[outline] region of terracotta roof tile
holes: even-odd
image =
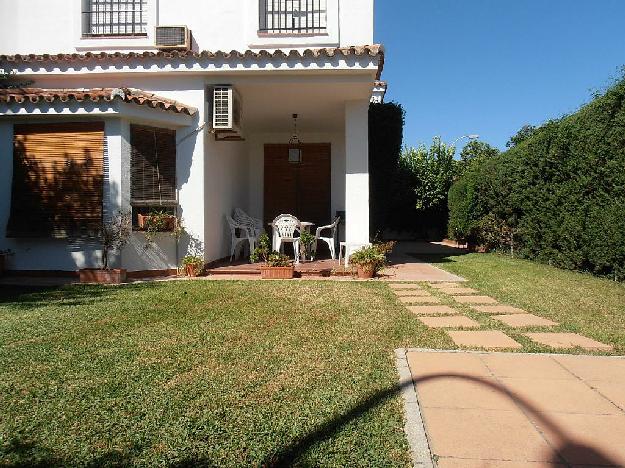
[[[193,51],[125,52],[117,52],[111,53],[103,52],[95,53],[89,52],[82,54],[75,53],[69,54],[30,54],[0,55],[0,61],[19,64],[23,63],[46,62],[79,62],[105,60],[151,59],[193,59],[197,60],[206,59],[245,59],[300,58],[316,58],[342,56],[346,57],[353,56],[362,56],[379,57],[379,63],[378,80],[380,76],[384,62],[384,49],[381,44],[345,47],[341,48],[325,48],[307,49],[303,51],[295,50],[286,51],[279,49],[272,52],[265,50],[256,51],[248,50],[242,52],[234,50],[229,52],[218,51],[214,52],[208,51],[197,52]]]
[[[13,89],[0,89],[0,103],[16,103],[21,104],[27,102],[34,103],[45,102],[52,103],[56,101],[66,102],[71,101],[81,102],[86,101],[99,102],[103,101],[108,102],[118,99],[124,102],[147,106],[154,109],[160,109],[171,112],[189,115],[193,115],[197,112],[196,108],[185,105],[177,101],[159,96],[145,91],[131,88],[104,88],[82,89],[54,89],[32,88],[17,88]]]

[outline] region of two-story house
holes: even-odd
[[[230,234],[224,217],[238,207],[267,223],[280,213],[290,213],[317,224],[329,224],[337,212],[345,212],[344,238],[349,244],[369,241],[368,111],[370,100],[384,94],[379,82],[384,57],[382,47],[373,44],[373,0],[235,0],[221,1],[171,0],[0,0],[0,10],[11,15],[0,30],[0,68],[25,87],[0,90],[0,249],[13,249],[11,269],[67,271],[99,266],[101,246],[90,237],[108,213],[132,211],[135,225],[138,215],[157,208],[182,217],[186,233],[179,239],[161,234],[152,248],[146,249],[144,236],[136,232],[114,263],[131,271],[171,271],[191,248],[202,249],[206,263],[229,255]]]

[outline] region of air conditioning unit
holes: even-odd
[[[230,85],[215,85],[212,89],[212,127],[216,134],[229,134],[240,137],[241,131],[242,106],[240,97],[236,90]]]
[[[155,45],[158,49],[167,50],[175,49],[178,50],[191,50],[191,32],[187,26],[157,26],[155,29]]]

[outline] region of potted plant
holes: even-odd
[[[270,247],[270,241],[267,234],[263,233],[259,238],[257,246],[250,257],[253,262],[264,262],[261,266],[261,279],[292,279],[294,275],[294,267],[290,259],[285,255],[278,252],[273,252]]]
[[[182,264],[185,270],[186,276],[191,277],[196,277],[202,272],[204,265],[204,258],[196,255],[186,255],[182,260]]]
[[[384,243],[376,244],[362,248],[350,256],[350,262],[357,266],[358,278],[367,279],[373,278],[377,272],[384,268],[387,262],[386,255],[391,252],[395,244],[394,242]]]
[[[158,233],[171,233],[172,236],[179,238],[184,231],[182,220],[175,216],[174,214],[168,213],[162,210],[151,210],[147,215],[139,214],[137,216],[137,226],[140,231],[143,231],[147,244],[153,243],[155,235]]]
[[[6,269],[6,268],[8,257],[14,255],[14,252],[10,249],[6,249],[4,250],[0,250],[0,275],[1,277]]]
[[[313,261],[315,252],[313,247],[316,242],[316,237],[306,230],[302,230],[300,236],[299,240],[300,246],[300,253],[304,262],[306,259],[307,256]]]
[[[118,252],[126,245],[130,237],[132,230],[131,213],[124,213],[120,212],[104,223],[100,235],[100,240],[102,247],[102,268],[98,269],[81,269],[79,273],[81,283],[94,283],[117,284],[125,282],[127,274],[126,269],[113,269],[109,268],[109,256],[111,252]]]

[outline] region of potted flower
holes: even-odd
[[[171,233],[172,236],[179,238],[184,231],[182,220],[175,216],[174,214],[168,213],[162,210],[152,210],[147,215],[139,214],[137,216],[137,224],[138,230],[143,231],[146,241],[148,245],[152,243],[156,234],[161,233]]]
[[[300,248],[300,253],[303,260],[306,260],[306,256],[313,260],[315,255],[314,246],[316,242],[316,237],[306,230],[302,230],[299,238]]]
[[[386,255],[391,252],[395,244],[392,242],[386,243],[376,244],[362,248],[350,256],[350,262],[357,266],[358,278],[365,279],[373,278],[377,272],[384,268],[387,262]]]
[[[104,223],[100,235],[100,240],[102,247],[102,268],[98,269],[81,269],[79,273],[81,283],[94,283],[117,284],[125,282],[127,273],[125,269],[111,269],[109,266],[109,256],[111,252],[118,252],[126,245],[130,237],[132,230],[131,213],[124,213],[120,212]]]
[[[0,250],[0,276],[2,276],[3,275],[7,265],[8,257],[14,255],[14,252],[10,249],[6,249],[4,250]]]
[[[253,262],[264,262],[261,266],[261,279],[292,279],[294,275],[294,267],[290,259],[285,255],[278,252],[273,252],[270,247],[270,241],[267,234],[263,233],[259,238],[257,246],[250,257]]]
[[[196,277],[202,272],[204,265],[204,258],[196,255],[186,255],[182,260],[182,264],[185,270],[186,276],[191,277]]]

